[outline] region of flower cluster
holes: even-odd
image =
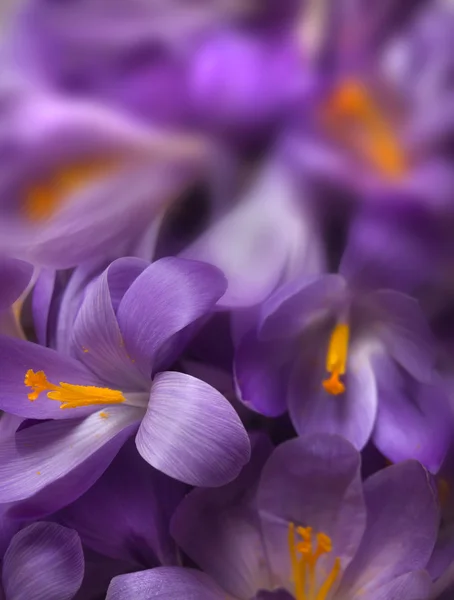
[[[454,279],[454,167],[454,9],[449,0],[21,0],[2,23],[0,95],[0,597],[11,600],[448,600],[454,599]]]

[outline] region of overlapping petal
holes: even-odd
[[[164,473],[191,485],[206,486],[219,486],[233,480],[250,457],[250,446],[247,434],[237,414],[227,399],[209,385],[191,376],[175,372],[157,374],[153,382],[147,412],[142,421],[136,438],[137,448],[145,460]]]
[[[79,537],[76,532],[54,523],[41,522],[28,526],[14,536],[4,556],[2,568],[2,581],[6,600],[40,600],[44,598],[51,600],[71,600],[81,585],[84,571],[84,564],[82,548]]]
[[[128,355],[145,377],[150,379],[160,352],[165,351],[169,366],[174,358],[174,351],[166,346],[172,343],[172,337],[199,319],[210,314],[225,290],[225,278],[219,270],[209,265],[198,262],[169,257],[152,264],[140,275],[135,280],[124,295],[118,307],[117,317]]]

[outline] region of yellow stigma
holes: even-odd
[[[47,392],[48,399],[59,401],[62,409],[102,404],[116,404],[124,402],[125,398],[120,391],[94,386],[75,385],[62,382],[56,385],[48,381],[44,371],[35,372],[30,369],[26,372],[24,382],[26,386],[33,390],[27,395],[30,401],[36,400],[42,392]]]
[[[41,221],[48,218],[53,215],[68,196],[72,193],[80,189],[85,185],[99,179],[113,168],[113,161],[101,160],[77,163],[65,167],[57,171],[44,180],[36,183],[26,190],[23,206],[24,213],[30,221]]]
[[[291,562],[291,579],[295,587],[295,600],[326,600],[340,573],[340,558],[336,558],[331,570],[322,582],[317,581],[317,564],[321,556],[332,552],[332,543],[330,537],[323,533],[317,533],[315,537],[316,544],[314,549],[312,528],[295,527],[294,523],[290,523],[288,531],[288,544]]]
[[[335,131],[339,132],[341,136],[353,150],[364,156],[372,166],[390,179],[396,179],[402,176],[407,169],[406,159],[404,151],[390,124],[366,89],[358,80],[347,80],[341,84],[332,96],[325,107],[324,113],[329,127]]]
[[[326,371],[331,374],[329,378],[323,381],[323,386],[326,391],[334,395],[339,395],[345,391],[345,385],[340,381],[339,376],[345,374],[348,353],[349,331],[349,326],[345,324],[337,324],[332,332],[329,344],[326,360]]]

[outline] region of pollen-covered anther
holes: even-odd
[[[326,577],[321,582],[317,575],[317,568],[320,557],[332,552],[332,542],[330,537],[320,532],[316,534],[315,539],[316,544],[314,549],[312,529],[299,527],[295,528],[294,523],[289,523],[288,540],[291,563],[291,579],[294,583],[296,600],[327,600],[328,595],[339,576],[341,567],[339,557],[335,558],[332,568]]]
[[[24,381],[25,385],[32,388],[32,392],[28,394],[28,398],[32,401],[36,400],[42,392],[47,392],[48,399],[59,401],[62,409],[103,404],[116,404],[124,402],[125,398],[120,391],[96,386],[91,386],[77,385],[61,382],[57,385],[48,381],[44,371],[35,372],[31,369],[26,372]]]
[[[29,400],[33,401],[37,399],[41,393],[46,391],[59,389],[58,387],[48,381],[44,371],[35,372],[30,369],[26,372],[24,382],[26,386],[32,388],[33,391],[28,394]]]
[[[331,376],[322,382],[323,388],[329,393],[333,395],[338,395],[346,391],[344,383],[340,380],[340,376],[346,374],[346,369],[348,353],[349,335],[349,325],[342,323],[336,325],[331,335],[326,358],[326,370]]]

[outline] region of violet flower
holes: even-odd
[[[430,470],[436,472],[444,458],[452,430],[452,422],[446,394],[434,370],[436,348],[423,314],[415,300],[401,293],[390,290],[363,291],[341,275],[328,274],[313,278],[302,278],[285,284],[263,303],[257,330],[248,332],[238,345],[235,362],[235,374],[240,397],[250,408],[269,416],[276,416],[288,410],[297,433],[324,432],[342,434],[360,450],[371,438],[382,453],[393,462],[416,457]]]
[[[52,5],[40,0],[32,0],[25,4],[14,19],[11,32],[6,45],[10,62],[26,77],[64,93],[94,98],[141,118],[146,122],[174,127],[190,127],[242,141],[251,137],[260,139],[285,119],[288,111],[305,96],[307,85],[303,59],[293,33],[293,20],[299,9],[296,2],[268,2],[264,5],[236,0],[222,0],[214,2],[173,2],[137,3],[119,2],[115,12],[102,4],[95,6],[88,2],[80,2],[74,5]]]
[[[81,543],[78,534],[74,531],[55,523],[39,522],[25,527],[13,537],[2,560],[2,583],[3,593],[1,597],[6,600],[70,600],[75,596],[82,582],[84,571],[84,560]]]
[[[452,91],[449,84],[449,73],[452,68],[452,11],[440,3],[419,1],[403,5],[397,2],[375,3],[373,7],[364,2],[352,4],[345,0],[334,4],[321,6],[313,11],[309,8],[306,20],[318,19],[315,41],[304,34],[301,38],[302,47],[311,53],[313,68],[320,80],[320,93],[314,102],[312,111],[305,110],[300,128],[292,131],[288,137],[287,157],[306,178],[322,177],[323,181],[359,193],[359,198],[375,201],[385,194],[394,196],[397,201],[408,198],[437,207],[449,205],[453,171],[449,167],[449,154],[438,150],[443,141],[452,137]]]
[[[220,600],[227,597],[237,600],[382,600],[427,600],[433,583],[425,570],[434,545],[438,524],[437,503],[426,472],[418,462],[410,461],[384,469],[362,483],[360,475],[360,455],[348,442],[339,437],[321,434],[305,437],[285,442],[272,452],[268,442],[260,437],[255,439],[252,460],[236,481],[218,490],[194,490],[183,501],[173,518],[172,533],[182,549],[204,572],[175,567],[165,567],[114,578],[107,594],[107,600],[121,600],[133,597],[139,600],[193,598],[200,600]]]
[[[1,238],[0,251],[28,260],[36,264],[64,268],[74,266],[96,254],[105,256],[110,252],[122,253],[124,247],[145,230],[150,221],[174,199],[186,185],[202,173],[205,153],[204,146],[192,137],[143,127],[130,118],[91,101],[66,98],[22,83],[3,85],[1,90],[0,131],[0,153],[3,157],[0,190]]]
[[[225,280],[221,273],[209,265],[175,258],[163,259],[152,264],[136,259],[116,260],[88,290],[69,335],[71,356],[28,342],[4,337],[0,339],[0,379],[2,383],[0,407],[13,414],[43,421],[23,428],[0,444],[0,501],[6,503],[30,499],[30,504],[22,502],[16,509],[35,514],[49,513],[74,500],[99,478],[127,438],[136,432],[137,449],[144,459],[160,471],[193,485],[220,485],[234,478],[249,457],[249,441],[239,418],[229,402],[211,386],[195,378],[176,371],[165,371],[175,360],[201,320],[210,314],[225,289]]]

